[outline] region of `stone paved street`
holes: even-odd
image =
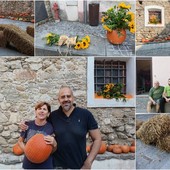
[[[148,95],[137,95],[136,98],[136,113],[147,113],[146,107],[147,105],[148,99]]]
[[[90,26],[90,25],[77,22],[73,22],[63,21],[58,23],[52,22],[48,22],[44,24],[37,26],[36,27],[36,55],[40,56],[43,55],[49,56],[50,55],[71,55],[76,56],[74,55],[87,56],[134,56],[135,54],[135,36],[133,35],[128,31],[127,32],[127,36],[125,42],[121,45],[113,45],[108,42],[106,38],[105,31],[102,27],[102,25],[96,26]],[[64,47],[52,46],[51,47],[47,46],[45,40],[42,40],[45,35],[51,32],[62,35],[63,34],[64,34],[70,37],[73,37],[77,35],[81,38],[87,35],[91,36],[91,43],[89,48],[84,50],[75,50],[72,48],[68,50],[64,45]]]
[[[154,56],[152,57],[157,56],[170,56],[170,41],[166,41],[168,42],[160,43],[154,43],[141,45],[137,45],[136,48],[136,55],[139,56]]]

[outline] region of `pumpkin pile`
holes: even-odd
[[[110,145],[107,147],[107,151],[115,153],[115,154],[128,153],[130,152],[135,153],[135,149],[136,149],[135,145],[135,141],[133,141],[130,146],[128,145],[117,145],[119,144]]]
[[[98,152],[98,154],[104,154],[106,151],[111,152],[115,154],[128,153],[130,152],[135,153],[136,148],[135,144],[135,140],[133,140],[130,146],[128,145],[124,145],[112,144],[107,146],[105,142],[102,142],[101,146]],[[90,152],[91,148],[92,145],[87,145],[86,148],[86,152]]]
[[[98,154],[104,154],[106,152],[107,148],[107,146],[105,142],[103,140],[100,147],[100,148],[98,152]],[[86,146],[86,152],[90,152],[92,147],[92,144],[90,144]]]

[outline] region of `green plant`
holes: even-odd
[[[118,99],[123,99],[121,100],[126,101],[126,97],[125,96],[122,92],[122,89],[124,85],[120,83],[116,84],[111,83],[104,85],[97,93],[98,96],[103,96],[105,98],[110,99],[115,98],[117,102],[118,101],[120,100]]]
[[[110,32],[113,30],[129,29],[129,30],[131,33],[135,33],[135,15],[134,13],[130,11],[131,6],[129,5],[127,5],[123,2],[122,2],[118,4],[118,6],[115,5],[115,6],[109,9],[105,12],[101,13],[103,14],[101,20],[104,29]]]

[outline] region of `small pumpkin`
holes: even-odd
[[[48,158],[50,155],[52,151],[52,145],[47,145],[44,139],[44,135],[42,134],[37,134],[35,135],[29,139],[25,146],[25,154],[26,156],[31,162],[36,163],[41,163],[48,159]]]
[[[90,152],[91,149],[91,145],[87,145],[86,148],[86,152]]]
[[[130,151],[130,147],[127,145],[121,145],[122,152],[124,153],[128,153]]]
[[[103,141],[98,152],[98,154],[102,154],[106,152],[107,148],[105,141],[104,143]]]
[[[23,154],[24,152],[22,148],[20,147],[18,143],[16,143],[13,147],[12,149],[14,154],[18,156]]]
[[[115,148],[114,146],[112,152],[116,154],[121,154],[122,152],[122,151],[121,147],[116,146]]]
[[[134,146],[130,146],[130,152],[131,152],[135,153],[136,147]]]
[[[114,145],[110,145],[107,147],[107,151],[112,152]]]

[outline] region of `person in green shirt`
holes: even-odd
[[[158,114],[160,107],[160,101],[162,97],[162,95],[164,91],[164,87],[162,85],[161,87],[158,81],[155,81],[154,84],[154,86],[150,89],[149,94],[149,100],[147,104],[147,112],[150,113],[151,111],[151,109],[153,105],[156,106],[156,111]]]
[[[170,77],[168,80],[168,86],[166,86],[163,93],[162,98],[160,102],[160,109],[161,113],[165,113],[165,103],[169,103],[170,101]]]

